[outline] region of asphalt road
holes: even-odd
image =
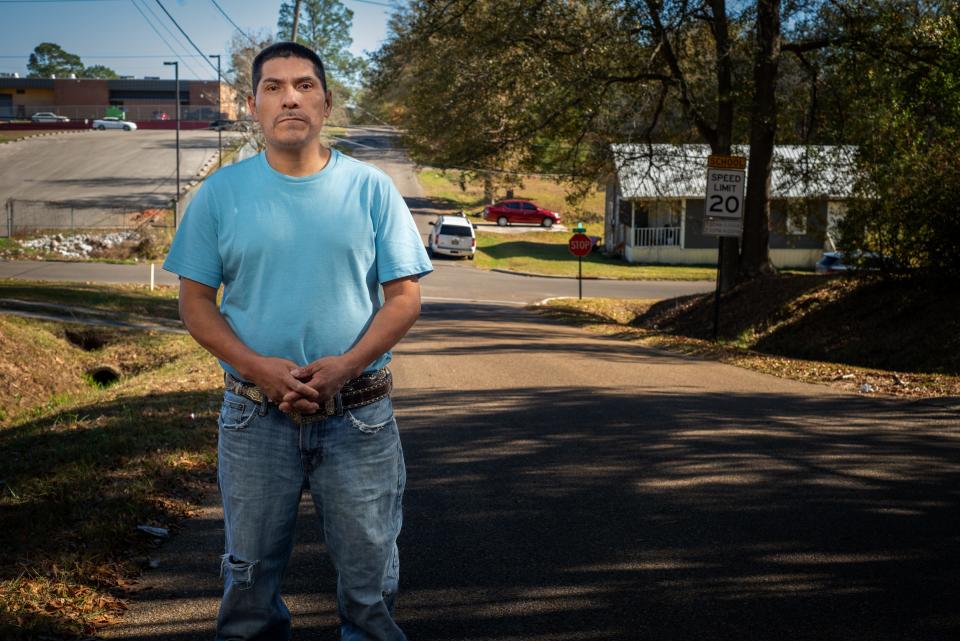
[[[421,281],[424,301],[497,303],[521,305],[556,296],[578,296],[576,279],[540,278],[477,270],[465,264],[451,261],[435,261],[435,271]],[[150,266],[146,264],[134,265],[48,261],[0,261],[0,278],[59,281],[117,283],[150,283]],[[584,281],[584,296],[660,299],[707,291],[714,285],[710,282],[654,281]],[[177,285],[177,277],[155,265],[155,283],[167,285]]]
[[[166,206],[175,193],[176,150],[174,130],[140,130],[129,132],[114,130],[110,131],[89,131],[34,138],[0,145],[0,202],[8,198],[51,201],[89,207],[120,206],[135,209]],[[181,182],[183,187],[217,151],[217,132],[202,130],[186,130],[181,132]],[[224,132],[225,142],[237,134]]]
[[[857,397],[723,365],[645,349],[547,322],[517,308],[433,303],[398,350],[393,367],[398,386],[395,396],[408,471],[398,620],[413,641],[495,640],[552,641],[720,640],[903,641],[960,638],[960,432],[957,403],[907,402]],[[209,506],[154,557],[160,568],[147,573],[134,605],[108,638],[142,641],[210,640],[220,591],[221,515],[213,497]],[[314,511],[305,500],[284,593],[296,621],[294,640],[336,638],[335,575],[323,549]]]

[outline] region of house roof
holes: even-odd
[[[704,198],[706,190],[706,161],[711,149],[707,145],[629,144],[617,144],[612,147],[622,199]],[[856,148],[851,146],[785,146],[774,147],[771,193],[772,198],[792,198],[815,197],[837,199],[851,197],[855,174],[854,159]],[[733,155],[749,156],[749,145],[733,146]]]

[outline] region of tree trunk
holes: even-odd
[[[490,174],[484,174],[483,177],[484,201],[488,204],[494,204],[494,185],[492,177]]]
[[[300,7],[301,5],[301,0],[296,0],[294,5],[292,25],[290,39],[291,42],[296,42],[297,40]]]
[[[732,88],[732,79],[733,67],[730,52],[729,28],[725,10],[725,0],[710,0],[712,15],[711,28],[714,36],[717,62],[717,113],[716,136],[711,147],[712,153],[719,155],[730,155],[731,151],[734,114]],[[722,237],[718,239],[721,247],[719,265],[719,290],[725,293],[735,285],[739,261],[739,239],[735,237]]]
[[[756,45],[754,68],[754,90],[745,204],[743,239],[738,278],[744,280],[775,271],[769,259],[769,200],[773,153],[777,126],[776,87],[781,46],[780,0],[757,0]]]

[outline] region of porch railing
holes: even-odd
[[[635,228],[634,246],[644,247],[657,246],[680,246],[680,233],[681,229],[678,225],[677,227],[649,227]]]

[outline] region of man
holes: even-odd
[[[280,584],[291,550],[301,490],[309,486],[338,577],[337,600],[343,641],[406,639],[393,619],[399,568],[396,541],[400,528],[405,469],[390,398],[389,350],[404,336],[420,314],[419,277],[433,271],[411,215],[393,184],[378,170],[321,145],[318,136],[332,107],[322,62],[312,50],[294,43],[277,43],[260,52],[253,63],[253,90],[247,102],[266,139],[266,152],[217,172],[205,181],[185,216],[163,267],[180,275],[180,314],[191,335],[219,360],[225,371],[226,390],[219,418],[218,475],[225,520],[224,592],[217,623],[217,639],[275,641],[290,638],[290,614],[279,594]],[[219,310],[215,298],[221,282],[225,286]]]

